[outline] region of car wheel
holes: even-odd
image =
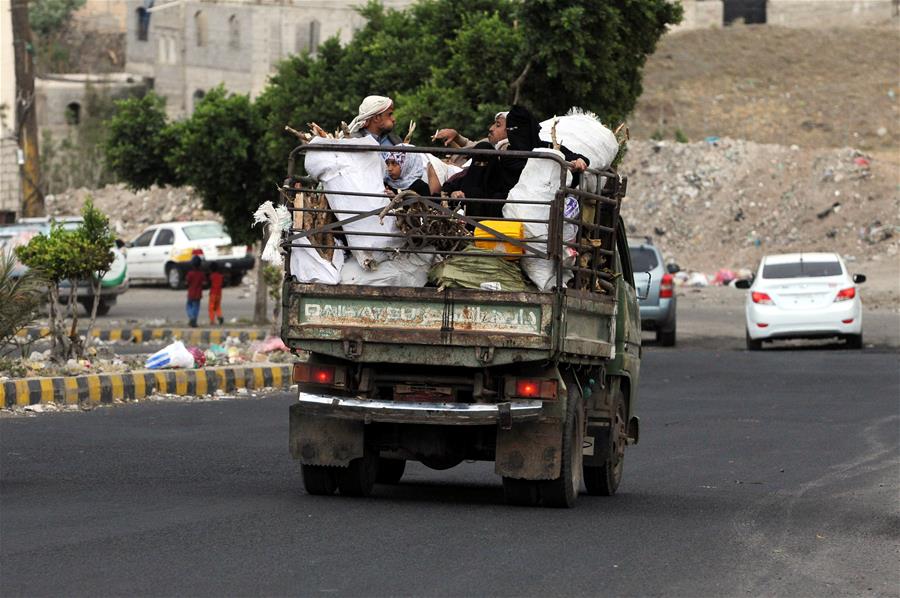
[[[657,344],[668,347],[674,346],[676,343],[676,329],[674,325],[670,330],[657,330],[656,335]]]
[[[749,331],[745,331],[746,345],[748,351],[757,351],[762,349],[762,340],[755,340],[750,337]]]
[[[846,345],[848,349],[853,349],[858,350],[863,348],[863,336],[861,332],[860,334],[856,335],[846,335]]]
[[[301,469],[304,486],[307,493],[311,495],[333,495],[337,487],[335,469],[334,467],[311,465],[301,465]]]
[[[367,447],[362,457],[351,460],[347,468],[336,468],[335,472],[336,476],[337,486],[341,494],[345,496],[357,496],[364,497],[370,494],[376,481],[378,466],[378,457],[374,450]]]
[[[171,265],[166,267],[166,278],[169,288],[176,290],[184,288],[184,276],[180,269]]]
[[[242,282],[243,278],[246,273],[242,271],[238,271],[240,272],[235,272],[230,275],[229,280],[229,286],[239,286]]]
[[[112,306],[113,305],[102,299],[101,299],[97,307],[97,312],[96,312],[98,316],[106,316],[110,311]]]

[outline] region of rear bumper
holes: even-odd
[[[640,305],[641,326],[643,330],[650,330],[669,329],[674,325],[675,321],[676,302],[674,298],[662,298],[657,305]]]
[[[862,330],[862,309],[858,302],[849,301],[832,304],[826,308],[808,312],[784,311],[775,306],[754,305],[747,308],[747,328],[750,338],[754,340],[831,337],[852,334],[860,334]],[[847,324],[843,320],[851,320]]]
[[[412,402],[400,402],[300,393],[298,402],[291,406],[291,411],[312,415],[371,422],[410,423],[448,425],[491,425],[506,421],[513,422],[538,420],[542,414],[543,404],[541,400],[517,400],[491,404]]]

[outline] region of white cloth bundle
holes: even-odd
[[[340,284],[342,269],[345,263],[344,252],[339,241],[335,240],[334,254],[330,262],[322,257],[317,250],[310,248],[292,247],[290,258],[290,273],[298,282],[307,283],[316,283],[334,285]],[[311,245],[306,237],[294,240],[293,245]]]
[[[546,240],[548,236],[548,223],[551,203],[559,186],[560,176],[560,165],[550,160],[531,158],[527,162],[517,183],[508,194],[508,200],[537,202],[529,204],[506,203],[503,208],[503,218],[514,220],[541,220],[545,222],[524,222],[524,235],[526,239],[535,239]],[[530,257],[522,257],[521,267],[532,282],[542,291],[550,290],[554,285],[557,278],[553,260]],[[577,226],[567,223],[563,230],[563,239],[570,242],[577,233]],[[545,148],[536,148],[534,152],[549,153],[564,159],[562,152]],[[539,251],[547,251],[547,243],[527,243]],[[577,213],[577,201],[574,201],[576,210],[566,209],[567,217],[575,217]],[[571,183],[571,172],[567,176],[567,185]],[[569,272],[563,282],[572,276]]]
[[[388,250],[402,245],[404,241],[393,216],[386,216],[382,222],[376,214],[351,223],[343,223],[343,221],[357,216],[344,210],[369,211],[385,208],[390,200],[385,194],[383,180],[385,172],[385,165],[380,151],[367,152],[346,152],[309,150],[306,155],[305,162],[306,171],[321,182],[329,205],[336,219],[342,222],[342,227],[345,233],[389,233],[397,236],[390,237],[347,234],[348,245]],[[338,139],[312,138],[311,145],[323,143],[380,147],[375,139],[369,136],[361,138]],[[380,251],[352,250],[353,256],[362,267],[370,268],[373,263],[388,259],[390,255]],[[340,192],[368,193],[373,196],[360,196],[344,195]]]
[[[540,123],[541,127],[540,137],[543,141],[552,142],[551,130],[555,120],[557,142],[573,152],[583,155],[589,159],[591,168],[600,169],[608,168],[616,157],[618,150],[618,142],[612,131],[603,125],[595,115],[577,108],[572,108],[566,116],[546,120]]]

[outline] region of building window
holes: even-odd
[[[319,22],[314,20],[305,26],[300,24],[295,26],[295,53],[305,53],[314,54],[319,45],[320,33],[321,26]]]
[[[204,47],[207,43],[207,26],[206,15],[201,11],[197,11],[194,15],[194,21],[196,37],[196,45],[199,47]]]
[[[197,89],[193,94],[192,110],[196,108],[201,102],[205,96],[205,92],[201,89]]]
[[[167,38],[167,62],[173,65],[178,63],[177,50],[176,41],[174,37]]]
[[[314,54],[319,46],[320,40],[320,33],[321,25],[316,19],[309,23],[309,45],[308,50],[310,54]]]
[[[229,43],[230,48],[235,49],[240,49],[240,25],[236,15],[232,14],[228,19]]]
[[[148,41],[150,18],[150,13],[143,7],[136,8],[136,22],[137,20],[136,35],[138,41]]]
[[[72,102],[67,105],[65,112],[65,120],[68,125],[76,125],[80,124],[80,119],[81,107],[79,103],[75,102]]]

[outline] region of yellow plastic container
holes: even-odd
[[[510,243],[500,240],[494,234],[476,227],[474,232],[475,242],[475,247],[500,253],[518,254],[516,257],[511,256],[507,256],[507,259],[515,260],[524,253],[523,249]],[[508,237],[518,240],[524,238],[524,224],[518,221],[500,220],[482,220],[480,224]]]

